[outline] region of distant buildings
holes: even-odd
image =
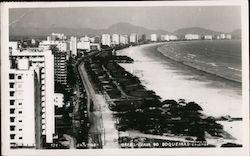
[[[57,33],[53,33],[49,36],[47,36],[47,40],[44,40],[39,43],[39,48],[50,49],[52,45],[53,46],[56,46],[59,50],[60,51],[67,51],[69,48],[70,50],[70,48],[67,42],[66,43],[66,39],[67,37],[63,34]]]
[[[178,37],[174,35],[170,35],[169,38],[170,41],[178,40]]]
[[[83,41],[83,40],[77,43],[77,49],[89,51],[90,49],[90,41]]]
[[[196,34],[186,34],[185,37],[186,40],[196,40],[200,39],[200,35]]]
[[[85,36],[80,38],[80,41],[83,42],[90,42],[90,38],[89,37],[85,35]]]
[[[92,43],[89,41],[81,41],[77,43],[77,49],[87,51],[85,52],[89,52],[91,50],[100,50],[101,48],[100,49],[100,44],[98,43]]]
[[[65,51],[60,51],[56,48],[55,48],[52,50],[54,54],[54,79],[55,83],[59,83],[63,85],[66,85],[67,83],[67,54]]]
[[[225,39],[226,37],[226,35],[224,34],[220,34],[220,39]]]
[[[147,40],[146,34],[142,34],[141,39],[142,42],[146,42]]]
[[[232,38],[231,34],[227,34],[225,38],[231,40]]]
[[[101,40],[101,44],[104,45],[110,46],[111,44],[111,38],[109,34],[102,34]]]
[[[233,39],[232,38],[231,34],[220,34],[219,36],[218,34],[216,38],[222,40],[227,39],[231,40],[229,39]]]
[[[170,36],[168,35],[161,35],[161,41],[170,41]]]
[[[70,48],[69,48],[71,52],[71,54],[77,56],[77,38],[72,36],[71,37],[69,43],[70,41]]]
[[[120,44],[124,45],[128,44],[128,35],[120,35]]]
[[[213,39],[212,35],[205,35],[204,38],[206,40],[212,40]]]
[[[119,35],[117,34],[113,34],[112,37],[112,44],[117,45],[119,45],[120,41],[119,43],[120,39],[119,41]]]
[[[62,40],[66,40],[67,38],[64,34],[58,33],[53,33],[49,36],[47,36],[47,41],[51,41]]]
[[[57,41],[59,40],[55,41],[51,41],[47,40],[45,41],[41,41],[39,45],[40,48],[43,48],[48,50],[52,47],[50,46],[56,46],[59,50],[60,51],[67,51],[67,45],[66,41]]]
[[[130,33],[129,39],[129,43],[137,43],[138,41],[138,35],[136,33],[132,33],[131,35]]]
[[[157,34],[152,34],[150,35],[150,39],[152,42],[156,42],[157,40]]]

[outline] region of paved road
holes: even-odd
[[[102,134],[103,130],[102,125],[101,108],[99,104],[96,102],[95,93],[95,92],[91,83],[88,77],[87,73],[85,69],[84,62],[82,62],[78,67],[79,72],[85,89],[87,94],[87,103],[88,113],[90,124],[89,137],[89,141],[90,147],[96,148],[96,144],[97,146],[98,147],[102,147]],[[90,110],[90,106],[93,102],[93,110]]]

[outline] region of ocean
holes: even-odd
[[[200,70],[223,77],[223,78],[238,82],[241,82],[242,75],[241,56],[241,40],[210,40],[202,41],[194,41],[178,42],[174,42],[158,47],[158,50],[164,55],[172,59]]]

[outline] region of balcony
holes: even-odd
[[[46,90],[45,89],[45,85],[42,85],[41,88],[42,91]]]
[[[45,113],[46,109],[44,108],[42,108],[42,112]]]
[[[45,102],[45,97],[42,97],[41,100],[43,102]]]

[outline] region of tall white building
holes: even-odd
[[[70,48],[71,54],[76,56],[77,54],[77,38],[72,36],[71,35],[70,42]]]
[[[105,45],[110,46],[111,44],[111,38],[109,34],[102,34],[101,41],[102,45]]]
[[[126,45],[127,43],[128,45],[128,35],[120,35],[120,42],[119,40],[120,44]]]
[[[21,67],[39,69],[38,72],[36,69],[36,74],[41,76],[38,77],[38,78],[41,85],[39,88],[41,92],[41,97],[40,102],[36,108],[40,110],[41,121],[42,123],[40,127],[41,127],[41,131],[42,139],[47,143],[52,143],[53,141],[53,135],[55,132],[54,106],[54,72],[54,56],[53,56],[51,51],[49,50],[45,50],[42,48],[33,48],[25,50],[21,51],[17,51],[13,52],[12,51],[11,60],[14,60],[13,63],[16,63],[18,68],[21,70],[19,66],[21,65]],[[23,63],[23,59],[28,60],[28,63],[24,61]],[[28,124],[24,126],[30,127],[32,127]],[[33,95],[30,95],[26,97],[29,98]],[[20,96],[16,96],[17,99]]]
[[[138,41],[138,35],[135,33],[131,33],[133,34],[130,34],[129,38],[129,42],[132,43],[137,43]]]
[[[158,41],[157,40],[157,34],[151,34],[150,36],[150,40],[154,42]]]
[[[18,146],[25,147],[33,147],[33,148],[37,147],[39,148],[41,144],[40,137],[37,137],[37,133],[41,133],[35,124],[40,124],[39,120],[38,123],[36,119],[40,117],[40,113],[36,109],[36,102],[39,101],[40,97],[39,93],[36,88],[39,87],[38,78],[34,69],[28,66],[28,59],[23,60],[19,60],[17,69],[11,69],[9,73],[9,119],[9,129],[10,147],[14,147]]]
[[[117,34],[113,34],[112,37],[112,43],[116,45],[120,44],[119,43],[119,35]]]

